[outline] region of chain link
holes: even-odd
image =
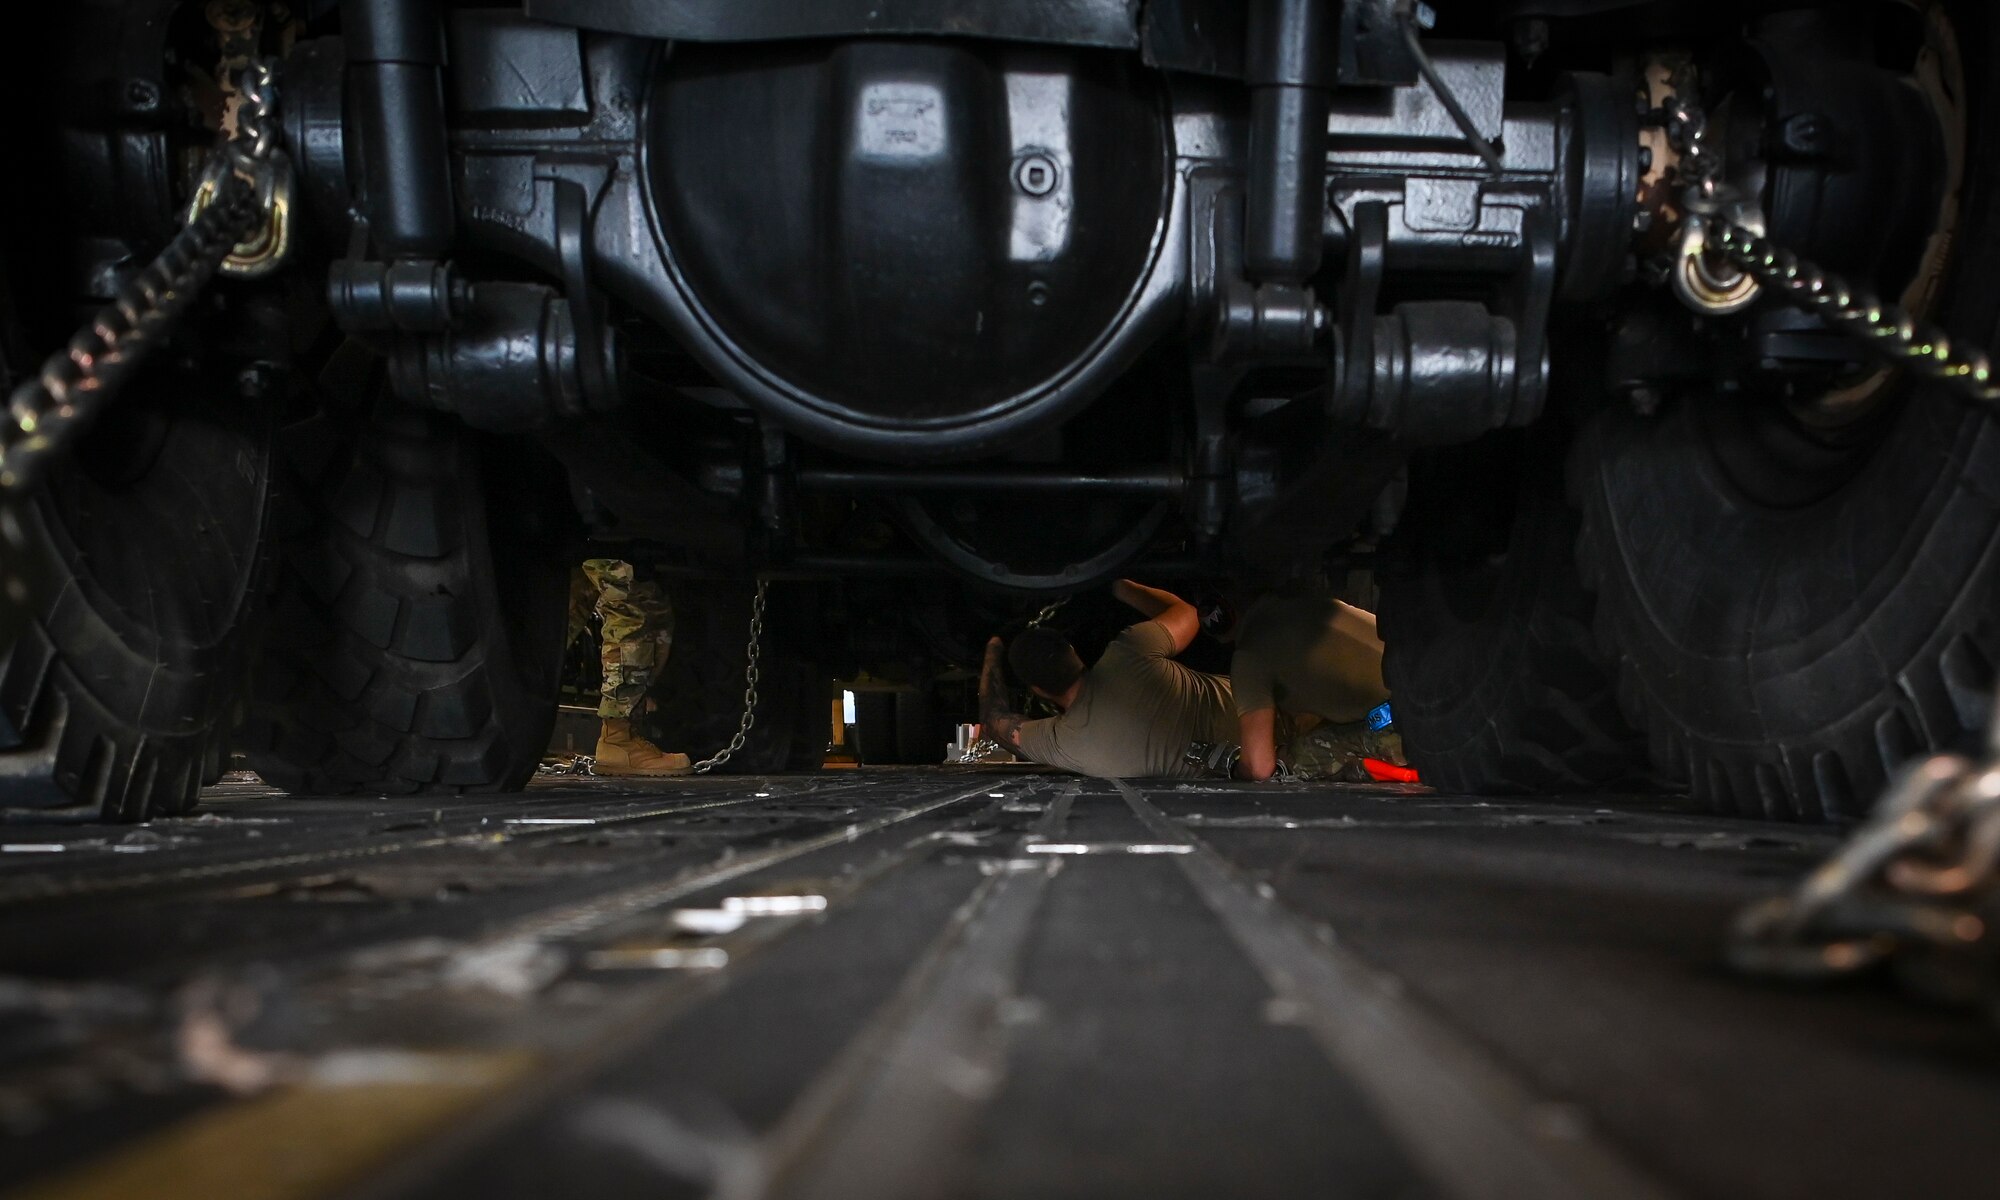
[[[1721,182],[1723,164],[1708,143],[1708,119],[1695,97],[1692,69],[1684,68],[1675,76],[1675,93],[1664,100],[1663,114],[1669,138],[1681,158],[1683,227],[1679,240],[1680,269],[1675,277],[1677,291],[1701,312],[1733,312],[1763,292],[1816,316],[1831,329],[1846,334],[1895,367],[1946,386],[1960,396],[1990,408],[2000,408],[2000,394],[1987,353],[1976,347],[1959,347],[1939,328],[1775,244],[1761,232],[1761,213],[1746,221],[1750,209]],[[1712,278],[1715,259],[1740,273],[1740,283]]]
[[[225,144],[225,153],[210,156],[197,183],[189,214],[192,221],[213,201],[221,181],[230,174],[246,177],[253,183],[262,221],[247,232],[221,261],[220,272],[242,278],[256,278],[276,272],[284,263],[290,251],[294,176],[290,159],[279,144],[274,73],[269,63],[256,59],[241,71],[231,111],[236,127],[236,135]]]
[[[1942,383],[1962,397],[1988,407],[2000,407],[2000,386],[1996,386],[1988,354],[1977,348],[1955,346],[1942,330],[1793,254],[1751,230],[1721,218],[1710,218],[1706,245],[1783,301],[1817,316],[1830,327],[1852,337],[1892,365],[1924,379]]]
[[[1042,607],[1034,617],[1028,621],[1026,628],[1036,628],[1046,625],[1069,602],[1070,597],[1066,595],[1058,598]]]
[[[1007,757],[998,761],[1013,761],[1014,755],[995,740],[987,737],[982,737],[972,742],[954,761],[961,765],[973,765],[993,761],[995,756],[1005,753]]]
[[[46,360],[37,374],[18,385],[10,395],[6,421],[0,424],[0,495],[19,498],[38,483],[50,461],[67,449],[112,399],[130,373],[192,303],[257,213],[253,186],[233,173],[216,198],[150,265],[120,288],[115,298],[81,329],[63,350]]]
[[[1680,157],[1679,167],[1687,187],[1697,205],[1713,202],[1719,190],[1722,173],[1722,161],[1709,144],[1707,115],[1695,97],[1696,79],[1691,66],[1684,64],[1674,72],[1672,84],[1675,92],[1664,99],[1662,110],[1667,135]]]
[[[19,501],[41,480],[50,461],[68,449],[110,402],[133,370],[197,298],[235,246],[261,214],[255,175],[276,147],[275,96],[272,68],[261,60],[247,68],[237,134],[214,153],[233,167],[217,179],[213,196],[152,263],[119,288],[112,301],[96,313],[62,350],[50,356],[36,373],[13,389],[0,428],[0,502]]]
[[[1744,310],[1761,294],[1759,280],[1712,252],[1706,241],[1712,225],[1730,224],[1761,233],[1765,218],[1756,200],[1727,181],[1724,160],[1712,145],[1708,117],[1696,98],[1697,78],[1693,65],[1684,63],[1672,73],[1673,92],[1664,97],[1657,117],[1676,156],[1671,173],[1679,185],[1680,227],[1675,240],[1674,258],[1667,276],[1676,295],[1693,310],[1704,315],[1723,316]]]
[[[12,389],[0,418],[0,648],[12,643],[32,609],[37,561],[22,523],[22,509],[52,462],[68,450],[112,401],[130,374],[194,302],[244,236],[254,229],[275,189],[269,182],[278,139],[275,73],[269,61],[254,60],[243,70],[236,134],[212,152],[204,176],[209,196],[155,260],[124,284],[67,344]]]
[[[278,138],[276,70],[269,59],[253,59],[245,68],[237,86],[243,102],[236,109],[237,133],[226,144],[232,157],[248,171],[272,159],[278,151]]]
[[[1760,901],[1739,913],[1727,942],[1727,955],[1734,968],[1753,975],[1808,981],[1837,979],[1879,967],[1890,967],[1908,986],[1952,1003],[1986,1002],[2000,1018],[2000,941],[1996,941],[1996,892],[2000,892],[2000,720],[1994,722],[1979,761],[1952,754],[1935,755],[1902,769],[1868,821],[1791,894]]]
[[[727,763],[735,753],[741,750],[754,726],[759,699],[758,686],[760,675],[759,661],[766,608],[768,581],[759,579],[753,601],[746,657],[744,707],[738,728],[727,745],[713,756],[696,763],[692,767],[693,773],[706,773]]]

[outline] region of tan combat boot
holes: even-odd
[[[592,769],[594,774],[606,776],[674,776],[690,773],[691,761],[686,754],[662,751],[633,731],[628,720],[608,718],[603,720],[600,737],[596,747]]]

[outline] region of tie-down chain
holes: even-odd
[[[290,167],[279,143],[275,70],[267,60],[251,60],[238,77],[234,131],[209,153],[186,226],[58,351],[12,390],[0,422],[0,647],[11,643],[30,615],[39,564],[26,530],[27,508],[52,463],[64,455],[115,400],[120,388],[219,272],[257,275],[277,268],[288,246]]]
[[[1730,930],[1726,954],[1734,967],[1752,975],[1824,981],[1886,966],[1910,987],[1943,1000],[1989,1004],[2000,1019],[2000,939],[1994,933],[2000,892],[2000,705],[1996,706],[1979,758],[1942,753],[1908,765],[1897,775],[1867,821],[1792,893],[1745,908]],[[1707,119],[1694,97],[1692,74],[1682,73],[1662,108],[1667,136],[1680,157],[1682,219],[1670,281],[1677,296],[1705,316],[1738,311],[1763,293],[1814,315],[1899,369],[1946,386],[1952,393],[1989,410],[2000,408],[2000,396],[1987,355],[1979,348],[1957,346],[1935,326],[1775,244],[1763,234],[1761,213],[1722,179],[1720,158],[1707,143]]]

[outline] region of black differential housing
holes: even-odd
[[[1630,79],[1579,73],[1551,80],[1538,101],[1509,97],[1509,58],[1497,42],[1424,38],[1436,84],[1418,81],[1407,14],[1389,0],[1089,0],[1013,7],[956,2],[668,5],[549,0],[514,11],[411,0],[342,0],[342,39],[299,44],[285,96],[303,206],[341,255],[327,270],[335,320],[385,353],[402,397],[497,431],[635,428],[651,408],[718,437],[655,447],[664,466],[611,471],[596,452],[565,457],[580,486],[636,536],[684,537],[686,524],[631,499],[681,483],[733,508],[758,560],[802,566],[828,547],[801,532],[800,492],[878,494],[930,557],[998,586],[1073,589],[1151,552],[1216,566],[1232,553],[1277,569],[1352,531],[1407,445],[1456,443],[1536,419],[1547,392],[1552,305],[1592,303],[1626,279],[1639,168],[1636,96]],[[1050,550],[1026,555],[991,516],[1031,485],[1097,506],[1068,523],[1028,522]],[[1148,462],[1123,457],[1133,424],[1164,431]],[[1117,429],[1078,419],[1139,395]],[[955,464],[947,500],[928,464]],[[446,131],[441,152],[412,123]]]
[[[856,429],[949,437],[981,425],[1014,427],[1008,416],[1033,409],[1037,425],[1062,419],[1087,395],[1081,385],[1132,313],[1167,226],[1171,161],[1162,100],[1128,56],[987,42],[821,41],[770,45],[679,45],[663,63],[650,98],[646,172],[668,267],[697,319],[677,330],[715,373],[796,427],[834,429],[843,441]]]

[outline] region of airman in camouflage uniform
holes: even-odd
[[[600,716],[603,723],[593,768],[596,773],[610,775],[671,775],[689,770],[687,755],[662,751],[632,731],[631,718],[647,701],[647,694],[667,660],[672,644],[674,623],[672,607],[657,583],[636,580],[632,565],[619,559],[587,559],[573,580],[570,608],[571,639],[587,627],[592,608],[601,621],[600,658],[602,669]]]

